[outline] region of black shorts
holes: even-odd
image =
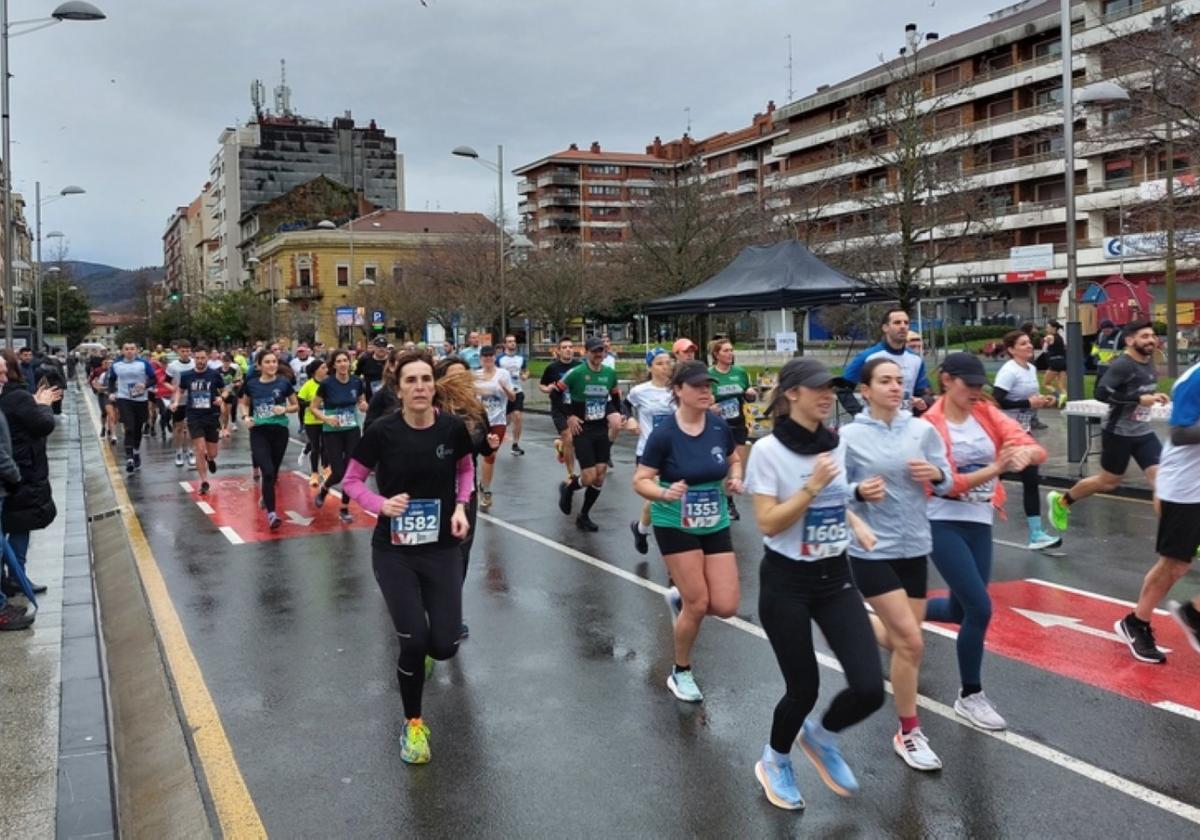
[[[1160,500],[1161,512],[1157,530],[1156,551],[1161,556],[1190,563],[1200,551],[1200,504],[1179,503]]]
[[[567,416],[559,410],[552,408],[550,415],[556,429],[560,434],[567,430]]]
[[[729,424],[729,428],[735,444],[739,446],[744,445],[748,442],[748,427],[744,424],[737,425]]]
[[[203,437],[207,443],[218,443],[220,435],[220,423],[218,415],[208,417],[187,417],[187,426],[190,438],[194,440]]]
[[[700,550],[706,555],[713,555],[734,552],[729,526],[708,534],[694,534],[675,528],[665,527],[655,525],[654,530],[655,540],[663,556]]]
[[[606,417],[613,414],[620,414],[621,412],[620,400],[616,398],[610,398],[606,404],[605,413]]]
[[[856,586],[864,597],[868,598],[902,589],[910,599],[925,599],[927,595],[928,559],[925,555],[911,558],[876,560],[849,557],[851,574]]]
[[[171,413],[172,423],[180,423],[186,421],[186,406],[181,404]]]
[[[1066,361],[1065,357],[1059,357],[1050,357],[1047,361],[1046,366],[1049,371],[1056,372],[1065,372],[1067,367]]]
[[[574,436],[572,440],[576,459],[581,469],[588,469],[602,463],[607,463],[611,454],[611,445],[605,423],[585,425],[580,433]]]
[[[506,414],[511,414],[515,412],[520,412],[524,410],[525,395],[523,391],[521,392],[517,392],[515,399],[507,403]]]
[[[1157,435],[1152,432],[1138,437],[1121,436],[1105,430],[1102,434],[1102,451],[1100,461],[1101,468],[1107,472],[1117,475],[1125,475],[1131,456],[1143,471],[1159,463],[1162,447]]]

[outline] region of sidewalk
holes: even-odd
[[[101,838],[114,836],[113,790],[104,685],[101,676],[87,521],[84,504],[79,391],[71,389],[65,397],[59,425],[47,442],[50,475],[58,516],[51,526],[33,534],[28,559],[29,576],[49,589],[40,599],[37,618],[31,630],[0,633],[0,773],[5,800],[0,812],[0,838]]]

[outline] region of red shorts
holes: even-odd
[[[494,464],[498,453],[499,446],[505,440],[507,425],[494,425],[489,427],[489,434],[495,434],[498,438],[497,451],[484,457],[485,463]]]

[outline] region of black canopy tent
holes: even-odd
[[[796,239],[769,245],[747,247],[726,267],[703,283],[685,292],[648,302],[643,310],[650,315],[724,313],[784,309],[806,309],[824,305],[851,304],[888,299],[888,295],[827,265]]]

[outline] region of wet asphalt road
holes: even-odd
[[[403,720],[394,674],[396,641],[369,566],[369,528],[290,524],[287,539],[233,545],[178,484],[197,475],[173,465],[171,447],[149,440],[143,447],[145,466],[128,488],[263,822],[273,836],[714,837],[809,836],[994,837],[1196,836],[1200,827],[1172,812],[1172,803],[1154,805],[924,709],[921,723],[946,767],[932,776],[908,769],[890,749],[895,720],[891,697],[877,715],[843,735],[843,749],[863,788],[858,798],[843,801],[826,789],[798,749],[793,754],[807,811],[785,813],[768,804],[752,774],[783,684],[768,643],[740,626],[706,621],[693,658],[706,701],[697,707],[676,702],[663,685],[672,660],[668,609],[658,593],[497,523],[482,520],[464,592],[464,613],[472,632],[456,660],[439,664],[426,690],[425,718],[431,729],[432,764],[415,768],[401,763],[396,739]],[[987,655],[984,686],[1016,734],[1187,805],[1200,807],[1200,722],[1009,658]],[[554,487],[563,470],[553,459],[549,419],[529,416],[521,459],[502,452],[494,485],[494,517],[660,585],[666,577],[655,546],[645,558],[634,553],[627,527],[639,504],[628,485],[634,469],[631,437],[616,449],[616,471],[592,514],[602,532],[583,535],[556,509]],[[1078,508],[1063,559],[996,545],[994,581],[1042,578],[1120,599],[1134,598],[1153,551],[1154,514],[1146,504],[1096,498]],[[952,640],[928,633],[921,694],[950,705],[959,687]],[[758,537],[749,516],[734,527],[742,583],[740,618],[756,624]],[[219,479],[250,474],[245,430],[221,457]],[[239,532],[251,533],[258,514],[248,490],[230,503]],[[1008,502],[1014,521],[997,526],[997,539],[1024,542],[1018,487]],[[820,711],[842,683],[840,674],[823,667]],[[294,476],[290,507],[304,518],[316,515]],[[1112,644],[1114,668],[1131,668],[1125,649]],[[1138,664],[1137,678],[1153,681],[1163,669]],[[1190,597],[1199,587],[1193,577],[1176,594]],[[1195,655],[1180,648],[1171,660]],[[942,586],[931,566],[931,587]]]

